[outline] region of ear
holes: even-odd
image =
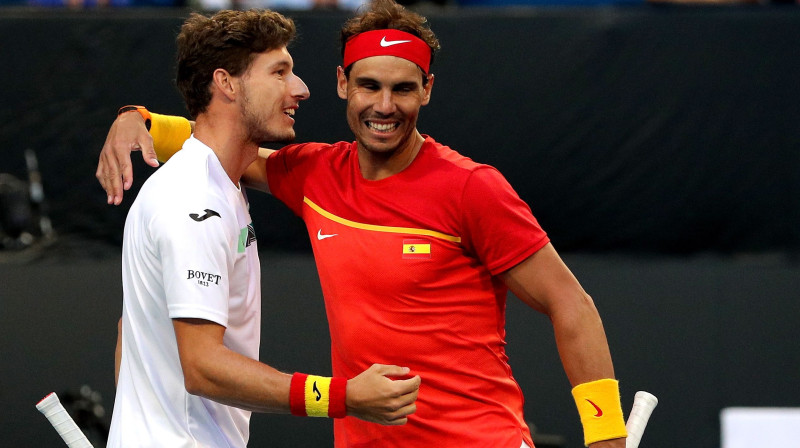
[[[434,76],[432,73],[428,75],[428,82],[424,88],[424,94],[423,99],[421,105],[426,105],[429,103],[431,96],[432,89],[434,82]]]
[[[237,93],[238,93],[238,86],[234,81],[234,77],[229,74],[226,70],[219,68],[212,73],[212,84],[215,90],[219,91],[223,95],[230,101],[234,101]]]
[[[341,66],[337,66],[337,90],[338,96],[342,99],[347,99],[347,79],[344,73],[344,68]]]

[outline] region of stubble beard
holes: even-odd
[[[295,137],[295,133],[292,127],[284,132],[275,132],[270,130],[268,122],[270,118],[256,112],[245,90],[244,95],[244,100],[241,109],[242,118],[248,140],[253,143],[258,144],[266,142],[284,142],[293,141]]]

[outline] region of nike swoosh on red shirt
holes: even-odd
[[[601,417],[603,414],[603,413],[602,409],[589,399],[586,399],[586,401],[590,403],[597,411],[597,413],[593,416],[597,417]]]
[[[338,234],[323,234],[321,233],[321,229],[319,229],[318,232],[317,236],[318,240],[321,240],[329,238],[336,236],[338,236]]]

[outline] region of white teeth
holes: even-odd
[[[379,131],[390,131],[394,129],[399,125],[398,123],[384,124],[380,124],[372,122],[367,122],[368,126],[372,129]]]
[[[295,114],[295,110],[293,109],[288,109],[284,110],[284,113],[290,116],[294,116]]]

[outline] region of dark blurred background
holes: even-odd
[[[497,166],[526,201],[600,310],[609,336],[626,414],[636,390],[646,389],[661,398],[641,447],[720,447],[720,410],[733,406],[800,406],[800,387],[792,379],[800,369],[800,345],[797,341],[800,228],[800,57],[800,9],[790,4],[574,3],[509,5],[492,3],[410,2],[427,16],[443,47],[432,68],[436,78],[431,104],[423,109],[418,129],[477,161]],[[125,214],[142,183],[152,171],[134,154],[135,184],[120,207],[108,206],[93,173],[108,129],[120,105],[141,103],[156,112],[186,115],[173,82],[175,36],[182,21],[198,3],[159,5],[124,3],[34,5],[18,3],[0,9],[0,59],[3,63],[0,111],[0,438],[4,447],[60,446],[59,437],[33,405],[51,391],[58,392],[99,444],[113,404],[113,350],[121,307],[120,244]],[[251,192],[252,212],[262,254],[264,305],[262,360],[285,370],[329,372],[329,342],[319,286],[304,226],[274,198]],[[509,297],[508,350],[515,375],[526,394],[526,417],[557,446],[582,447],[580,424],[555,348],[549,321]],[[355,5],[310,5],[285,12],[296,20],[301,37],[291,49],[298,73],[313,92],[296,116],[299,141],[336,141],[351,138],[335,88],[335,70],[340,60],[336,33]],[[253,417],[251,447],[332,446],[330,420],[259,415]]]

